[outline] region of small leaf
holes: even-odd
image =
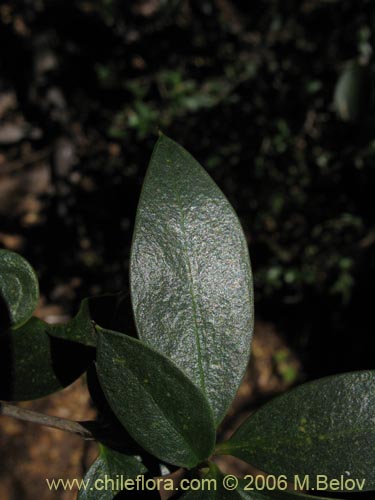
[[[337,82],[334,93],[334,105],[337,113],[340,119],[347,122],[358,120],[368,108],[371,96],[371,78],[367,67],[358,63],[357,61],[353,60],[347,63]]]
[[[49,325],[49,334],[54,337],[63,339],[89,346],[96,347],[96,338],[95,329],[92,321],[90,309],[90,298],[86,298],[81,303],[80,309],[77,314],[72,320],[65,324],[61,324]]]
[[[253,327],[253,295],[251,271],[246,241],[237,217],[228,201],[210,177],[187,151],[165,136],[161,136],[154,150],[144,183],[137,212],[131,255],[131,288],[134,313],[139,337],[159,351],[172,359],[208,397],[217,423],[223,418],[237,390],[244,373],[248,360]]]
[[[145,474],[147,470],[138,457],[124,454],[101,445],[99,447],[100,452],[98,457],[87,472],[83,480],[84,487],[80,489],[78,496],[78,500],[112,500],[122,488],[126,480],[135,478],[136,476]]]
[[[98,328],[97,366],[99,379],[108,401],[117,417],[134,439],[149,452],[161,460],[184,467],[192,467],[209,456],[214,445],[215,435],[212,413],[202,393],[171,361],[138,340],[119,333]]]
[[[188,491],[182,495],[181,499],[186,500],[242,500],[239,492],[235,490],[231,491],[224,488],[223,483],[224,476],[216,465],[212,462],[210,462],[208,472],[201,477],[199,483],[195,483],[194,490]],[[202,487],[196,490],[198,484]]]
[[[316,475],[326,475],[329,480],[342,478],[351,482],[354,491],[375,489],[375,477],[373,473],[375,468],[375,371],[363,371],[338,375],[304,384],[277,398],[264,406],[246,420],[229,441],[218,446],[218,453],[231,454],[244,460],[269,474],[286,475],[291,482],[296,474],[301,478],[308,474],[310,478],[309,488],[317,488]],[[344,491],[341,487],[335,491]]]
[[[65,324],[55,324],[49,332],[52,336],[89,346],[96,347],[96,338],[95,323],[104,328],[121,332],[125,331],[132,336],[136,336],[134,321],[131,310],[130,299],[127,294],[121,293],[108,294],[86,298],[81,303],[80,308],[77,314],[72,320]]]
[[[54,327],[37,318],[33,317],[25,324],[19,328],[9,330],[4,334],[0,336],[0,399],[18,401],[36,399],[60,390],[70,384],[85,371],[93,356],[92,350],[74,343],[52,337],[48,334]]]
[[[35,272],[28,262],[23,257],[16,253],[11,251],[0,249],[0,304],[2,324],[0,327],[0,333],[4,332],[8,326],[18,327],[25,323],[32,315],[37,305],[39,297],[39,290],[38,281]],[[5,317],[9,314],[9,319]]]

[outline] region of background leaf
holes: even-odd
[[[340,76],[336,85],[334,95],[334,105],[339,118],[344,121],[356,121],[365,113],[369,106],[371,95],[371,77],[368,67],[360,64],[357,61],[353,60],[347,63]]]
[[[122,478],[123,483],[127,479],[132,479],[139,475],[145,474],[147,470],[138,457],[127,455],[111,449],[100,444],[100,452],[98,457],[87,472],[84,478],[87,485],[87,489],[80,489],[78,496],[78,500],[112,500],[120,490],[113,490],[110,488],[101,489],[95,488],[95,481],[100,480],[97,484],[100,488],[104,485],[106,480],[113,479],[115,487]],[[111,485],[109,480],[107,484]]]
[[[136,337],[136,329],[131,309],[130,297],[128,293],[119,292],[85,298],[81,303],[80,308],[76,316],[69,322],[65,324],[56,324],[50,333],[52,336],[80,343],[89,346],[96,347],[96,338],[95,323],[103,328],[120,332],[126,332],[126,334]]]
[[[149,452],[164,461],[186,467],[192,467],[209,456],[214,445],[215,435],[212,413],[202,393],[171,361],[138,340],[116,332],[98,329],[97,368],[98,376],[105,394],[115,414],[133,438]]]
[[[229,203],[210,177],[186,150],[165,136],[161,136],[155,148],[145,180],[138,208],[133,240],[131,259],[131,290],[135,318],[140,338],[171,358],[206,394],[212,406],[216,421],[221,421],[237,390],[248,361],[253,325],[253,297],[251,271],[246,241],[237,217]]]
[[[49,332],[51,336],[75,342],[88,346],[95,347],[96,345],[96,337],[95,328],[92,321],[90,306],[91,298],[86,298],[81,303],[80,308],[76,316],[72,320],[65,324],[49,325]]]
[[[32,315],[37,305],[39,297],[39,291],[38,280],[34,270],[31,266],[23,257],[16,253],[11,251],[0,249],[0,302],[1,316],[0,333],[4,331],[10,324],[15,327],[18,327],[25,323]]]
[[[5,334],[0,336],[0,399],[19,401],[39,398],[60,390],[70,384],[84,372],[93,358],[93,350],[72,342],[51,337],[50,332],[54,327],[37,318],[33,317],[25,324],[19,328],[8,330]]]
[[[286,474],[291,481],[294,475],[301,476],[310,475],[310,487],[316,488],[316,475],[321,474],[327,475],[330,480],[339,478],[365,480],[363,490],[374,490],[375,480],[373,472],[375,468],[375,371],[363,371],[338,375],[304,384],[279,397],[262,407],[241,426],[229,441],[220,445],[218,451],[236,456],[270,474]],[[360,489],[357,484],[356,490]]]

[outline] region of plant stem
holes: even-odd
[[[1,401],[0,402],[0,415],[12,417],[21,420],[69,432],[78,435],[84,439],[89,440],[95,439],[91,431],[86,428],[84,422],[81,423],[74,421],[54,416],[46,415],[41,413],[26,409]]]

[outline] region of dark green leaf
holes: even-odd
[[[334,94],[334,103],[338,116],[344,121],[353,121],[358,120],[368,107],[370,99],[370,80],[368,68],[353,60],[348,62],[341,75],[336,86]]]
[[[64,339],[85,345],[95,347],[96,345],[96,338],[95,329],[92,321],[90,309],[90,304],[91,298],[82,300],[80,308],[76,316],[72,320],[65,324],[57,324],[49,327],[49,332],[51,336]]]
[[[16,253],[6,250],[0,249],[0,304],[2,325],[0,325],[0,334],[9,326],[19,327],[27,321],[32,315],[37,305],[39,297],[39,290],[38,281],[35,272],[28,262],[23,257]],[[9,318],[5,318],[8,314]]]
[[[302,385],[277,398],[264,406],[248,419],[237,431],[230,440],[218,447],[218,452],[235,455],[270,474],[286,474],[291,482],[297,474],[301,478],[308,474],[310,479],[310,488],[318,488],[317,475],[325,475],[329,479],[340,479],[350,481],[359,481],[353,484],[355,490],[373,490],[375,486],[375,416],[375,371],[364,371],[350,373],[329,377]],[[338,491],[347,490],[339,485]]]
[[[50,336],[50,332],[54,327],[37,318],[33,317],[25,324],[19,328],[9,330],[4,334],[0,336],[0,399],[7,400],[29,400],[45,396],[58,390],[70,384],[85,371],[92,358],[92,350],[80,345]]]
[[[202,475],[200,479],[194,483],[194,489],[186,492],[180,497],[184,500],[240,500],[241,498],[239,494],[236,490],[232,491],[226,490],[223,485],[223,479],[224,477],[219,469],[215,464],[211,462],[207,473]],[[193,487],[194,479],[190,478]],[[199,489],[195,489],[199,487]]]
[[[139,457],[124,454],[100,445],[99,449],[100,451],[99,455],[86,474],[83,481],[84,487],[79,491],[78,500],[112,500],[122,488],[126,480],[136,478],[136,476],[145,474],[147,471],[146,467],[142,464]]]
[[[86,298],[82,301],[80,308],[76,316],[69,323],[54,325],[54,329],[49,332],[52,336],[83,344],[83,345],[96,347],[96,335],[94,323],[104,328],[121,332],[126,331],[128,335],[136,336],[129,295],[121,292]]]
[[[206,394],[212,406],[216,422],[221,421],[237,390],[248,361],[253,325],[253,297],[251,271],[247,246],[240,224],[230,204],[209,176],[187,151],[165,136],[161,136],[155,148],[144,183],[137,213],[131,256],[131,285],[133,306],[138,332],[141,339],[172,359]]]
[[[116,332],[98,329],[97,365],[99,378],[105,394],[115,414],[133,438],[148,451],[163,461],[185,467],[192,467],[209,456],[214,445],[215,435],[212,413],[201,391],[168,359],[153,349],[143,344],[138,340]]]

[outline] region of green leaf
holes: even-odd
[[[98,376],[104,392],[113,411],[132,437],[149,452],[163,461],[185,467],[192,467],[208,457],[213,450],[215,435],[212,413],[201,391],[168,359],[153,349],[138,340],[119,333],[98,328],[97,366]]]
[[[334,93],[334,106],[340,119],[347,122],[358,120],[363,114],[369,106],[371,85],[370,84],[371,79],[367,67],[360,64],[357,61],[353,60],[347,63],[337,82]]]
[[[33,317],[25,324],[19,328],[9,330],[4,334],[0,336],[0,399],[17,401],[34,399],[42,397],[57,391],[69,385],[85,371],[93,356],[92,350],[74,343],[54,338],[49,334],[54,327],[37,318]]]
[[[76,316],[72,320],[65,324],[48,325],[48,329],[51,336],[75,342],[88,346],[96,347],[96,337],[95,328],[92,321],[90,306],[91,298],[86,298],[81,303],[80,308]]]
[[[251,270],[246,241],[237,217],[229,203],[210,177],[186,150],[165,136],[161,136],[155,148],[144,183],[137,213],[131,255],[131,284],[132,300],[136,324],[140,338],[173,360],[207,396],[213,409],[216,422],[221,422],[237,390],[247,365],[253,328],[253,296]]]
[[[86,298],[82,301],[78,313],[72,320],[65,324],[61,324],[53,325],[53,329],[48,333],[55,337],[79,343],[87,346],[96,347],[96,338],[95,323],[104,328],[121,332],[125,331],[130,335],[135,336],[136,334],[131,309],[130,299],[128,295],[121,292]]]
[[[194,483],[194,489],[183,494],[181,498],[184,500],[239,500],[242,498],[236,490],[232,491],[226,490],[223,486],[223,476],[219,468],[212,462],[210,462],[209,469],[206,474],[203,474],[199,481]],[[195,490],[199,485],[199,489]],[[190,480],[193,485],[192,479]]]
[[[86,474],[83,480],[84,487],[79,491],[78,500],[112,500],[123,487],[126,480],[136,478],[136,476],[145,474],[148,471],[141,461],[139,457],[124,454],[99,444],[99,455]]]
[[[239,500],[243,499],[256,500],[268,500],[268,497],[264,496],[258,496],[256,492],[250,496],[248,493],[243,491],[243,486],[245,486],[245,482],[241,485],[242,480],[238,479],[238,488],[231,490],[229,487],[225,489],[225,477],[217,466],[212,462],[210,462],[209,469],[206,474],[203,474],[199,482],[194,483],[194,490],[190,490],[183,494],[181,498],[184,500]],[[233,486],[233,482],[228,484]],[[201,487],[195,490],[199,486]]]
[[[35,272],[28,262],[20,255],[11,251],[0,249],[0,304],[2,324],[0,327],[0,334],[9,326],[19,327],[27,321],[32,315],[37,305],[39,297],[39,290],[38,281]]]
[[[375,417],[375,371],[361,371],[329,377],[302,385],[275,399],[258,410],[237,430],[231,439],[218,447],[218,453],[230,454],[238,457],[268,473],[277,475],[285,474],[291,482],[295,475],[302,477],[309,474],[310,482],[309,487],[317,489],[317,475],[325,475],[330,479],[355,480],[354,490],[373,490],[375,486]],[[336,491],[344,491],[340,484]]]

